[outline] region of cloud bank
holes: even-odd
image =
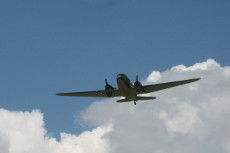
[[[197,63],[189,67],[183,65],[179,65],[163,72],[153,71],[142,83],[149,84],[201,77],[200,81],[185,85],[152,93],[149,95],[158,97],[153,101],[139,101],[135,107],[132,103],[120,104],[114,103],[115,100],[108,100],[101,102],[94,102],[82,115],[83,119],[89,124],[96,126],[107,123],[113,123],[113,131],[109,132],[106,136],[110,141],[113,152],[131,153],[138,153],[142,152],[149,153],[176,153],[180,152],[187,153],[202,153],[207,152],[212,153],[217,152],[224,153],[230,152],[230,66],[221,67],[220,64],[212,59],[209,59],[202,63]]]
[[[88,153],[99,152],[106,153],[110,152],[109,145],[108,141],[103,136],[108,132],[112,130],[112,128],[110,125],[104,126],[99,126],[91,131],[86,131],[82,133],[78,136],[65,133],[60,134],[61,137],[59,142],[54,138],[48,136],[47,132],[44,127],[43,114],[37,110],[30,112],[21,112],[9,111],[4,109],[0,109],[0,153]]]
[[[108,99],[92,103],[82,114],[81,119],[85,124],[95,127],[92,131],[83,131],[79,136],[66,133],[61,133],[60,142],[48,135],[44,125],[43,117],[42,113],[37,110],[30,112],[17,112],[0,109],[0,153],[38,153],[42,152],[47,153],[86,153],[113,153],[117,152],[124,153],[138,153],[142,152],[149,153],[176,153],[180,152],[187,153],[198,153],[211,152],[230,153],[230,147],[230,66],[221,67],[213,58],[201,63],[197,63],[192,66],[188,67],[181,65],[176,66],[163,72],[154,71],[143,81],[143,84],[150,84],[201,77],[200,81],[186,85],[156,92],[149,94],[158,98],[153,101],[138,101],[136,106],[131,103],[116,103],[114,99]]]

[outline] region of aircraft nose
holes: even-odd
[[[122,74],[118,74],[117,77],[117,79],[121,79],[122,78]]]

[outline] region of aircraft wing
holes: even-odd
[[[87,97],[116,97],[121,96],[121,95],[118,89],[114,89],[110,91],[103,90],[93,91],[79,92],[63,93],[58,93],[55,95],[66,96],[72,96]]]
[[[171,82],[158,84],[150,85],[143,86],[144,90],[144,93],[148,93],[157,91],[162,90],[169,88],[175,87],[181,85],[193,82],[200,80],[200,78],[197,78],[193,79],[186,80]]]

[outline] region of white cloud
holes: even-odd
[[[4,110],[6,109],[0,109],[0,152],[3,153],[61,153],[65,152],[66,153],[92,153],[99,152],[106,153],[110,151],[109,142],[104,136],[108,131],[109,133],[112,129],[112,125],[103,125],[96,128],[91,131],[86,131],[82,133],[78,136],[65,133],[61,133],[61,137],[59,141],[47,135],[47,131],[45,130],[44,125],[43,117],[42,113],[37,110],[30,112],[25,112],[17,111],[19,112]]]
[[[150,82],[155,82],[159,80],[161,76],[159,71],[154,71],[148,76],[147,81]]]
[[[172,133],[176,133],[176,132],[180,133],[184,133],[185,134],[194,130],[194,125],[198,122],[200,122],[199,117],[198,119],[197,113],[198,109],[188,105],[185,103],[177,107],[178,110],[176,111],[179,113],[172,114],[170,115],[166,112],[161,112],[160,114],[160,118],[165,120],[165,122],[168,132]]]
[[[230,152],[230,106],[230,66],[223,67],[213,59],[209,59],[201,63],[197,63],[189,67],[182,65],[176,66],[163,72],[153,71],[147,78],[144,84],[165,82],[177,80],[201,77],[200,81],[186,85],[149,94],[158,98],[153,101],[139,101],[135,107],[132,103],[115,103],[114,99],[93,103],[83,114],[83,119],[92,125],[96,126],[107,123],[113,123],[113,131],[107,133],[106,137],[110,140],[110,144],[114,152],[131,153],[137,153],[141,152],[150,153],[154,152],[159,153],[175,153],[182,152],[184,153],[223,152],[221,153]]]
[[[147,77],[144,83],[157,83],[192,78],[201,77],[200,81],[186,85],[149,94],[158,98],[152,101],[139,101],[135,107],[132,103],[115,103],[116,99],[107,99],[104,101],[98,101],[91,104],[82,114],[82,121],[95,127],[92,131],[84,131],[78,136],[65,133],[61,133],[60,141],[47,135],[47,132],[44,127],[43,114],[37,110],[30,112],[17,112],[0,109],[0,153],[62,153],[83,153],[88,152],[113,153],[117,152],[124,153],[138,153],[142,152],[149,153],[176,153],[180,152],[187,153],[203,153],[205,152],[214,153],[218,152],[223,153],[230,153],[230,66],[221,67],[213,58],[201,63],[197,63],[192,66],[188,67],[181,65],[173,67],[163,72],[154,71]]]
[[[171,70],[182,71],[189,71],[204,70],[211,69],[220,68],[220,64],[216,62],[216,61],[212,59],[208,59],[206,62],[198,63],[194,64],[193,66],[187,67],[183,65],[179,65],[172,68]]]

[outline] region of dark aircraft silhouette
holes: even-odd
[[[136,81],[133,85],[132,83],[128,77],[124,74],[119,74],[118,73],[117,78],[118,89],[115,88],[108,84],[107,79],[105,79],[105,90],[91,91],[81,92],[61,93],[57,93],[57,95],[64,96],[71,96],[90,97],[125,97],[124,99],[118,100],[116,101],[121,103],[123,102],[127,102],[134,101],[135,106],[136,105],[136,101],[141,100],[147,100],[156,99],[156,97],[150,97],[138,96],[138,94],[145,94],[165,89],[178,86],[181,85],[186,84],[200,80],[200,78],[198,78],[186,80],[171,82],[156,84],[143,86],[138,80],[138,76],[136,76]]]

